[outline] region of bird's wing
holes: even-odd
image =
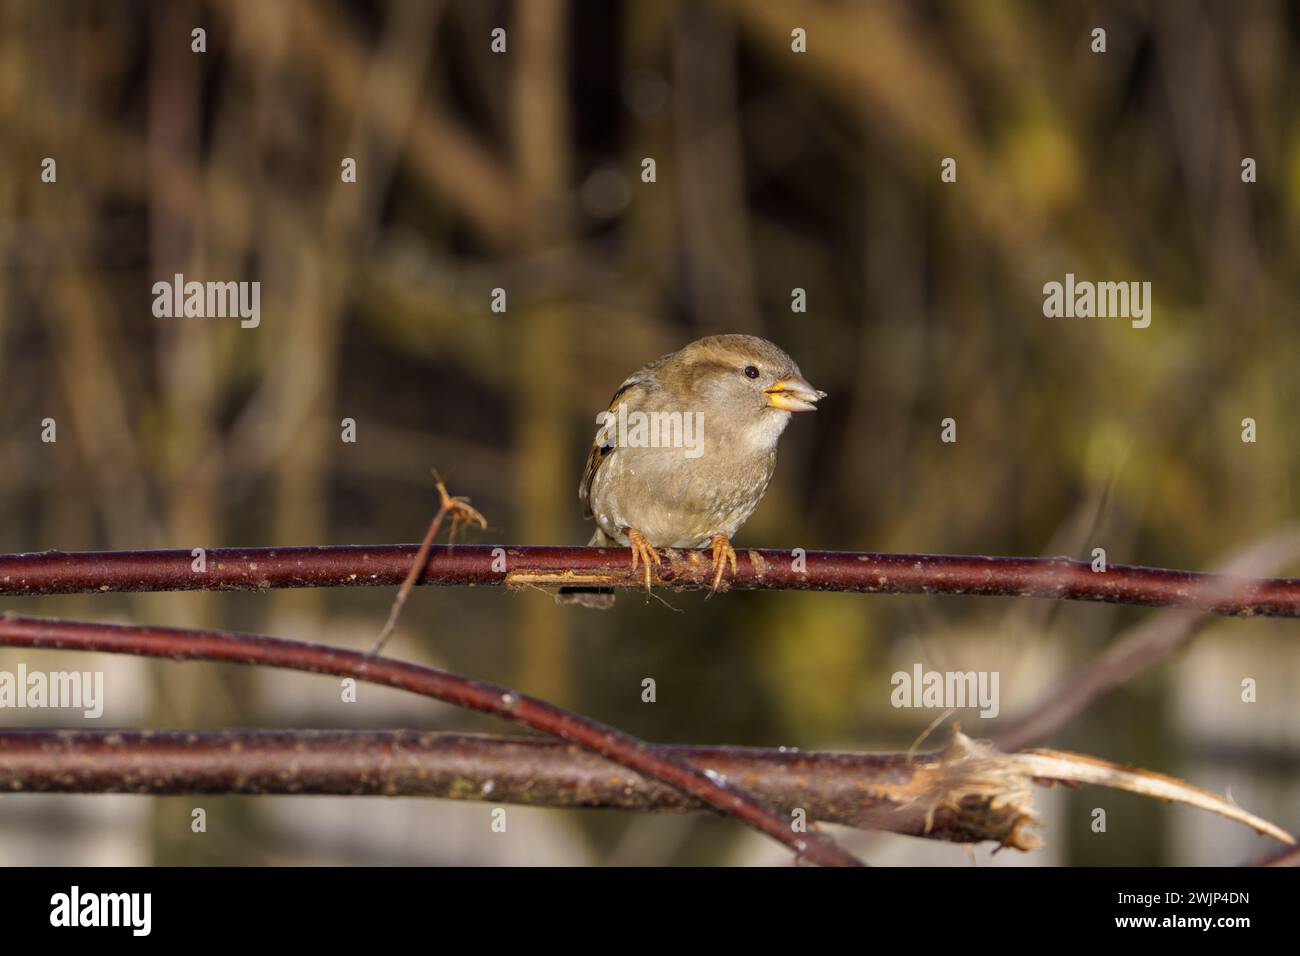
[[[579,488],[579,498],[582,503],[584,519],[594,517],[590,499],[590,494],[593,481],[600,468],[617,449],[613,436],[609,435],[607,429],[602,428],[597,431],[587,458]],[[672,355],[667,355],[630,375],[615,392],[609,403],[608,412],[616,415],[619,403],[626,403],[634,407],[639,406],[644,395],[653,386],[655,370]],[[605,432],[604,441],[601,433]]]

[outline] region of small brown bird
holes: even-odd
[[[715,592],[728,565],[735,574],[736,554],[729,541],[761,501],[774,471],[777,443],[793,412],[815,411],[815,403],[826,395],[806,382],[794,361],[774,343],[750,335],[730,334],[702,338],[643,367],[625,380],[598,421],[599,425],[578,490],[585,517],[594,518],[598,527],[588,544],[601,547],[626,546],[632,548],[632,569],[644,565],[647,592],[651,584],[651,567],[661,563],[655,548],[712,548]],[[572,587],[561,589],[559,601],[606,608],[614,602],[610,589]]]

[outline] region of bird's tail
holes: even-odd
[[[604,610],[611,608],[615,601],[615,593],[613,588],[566,586],[559,589],[556,595],[556,603],[563,605],[574,605]],[[611,547],[615,544],[598,525],[587,545],[593,547]]]

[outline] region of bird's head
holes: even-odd
[[[679,378],[686,392],[733,414],[763,416],[773,412],[784,413],[814,411],[818,400],[827,394],[815,388],[803,377],[797,365],[781,348],[764,339],[744,334],[728,334],[703,338],[686,346],[677,353],[667,374]]]

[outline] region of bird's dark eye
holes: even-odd
[[[760,373],[758,368],[752,365],[745,367],[744,373],[748,378],[753,379],[758,378]]]

